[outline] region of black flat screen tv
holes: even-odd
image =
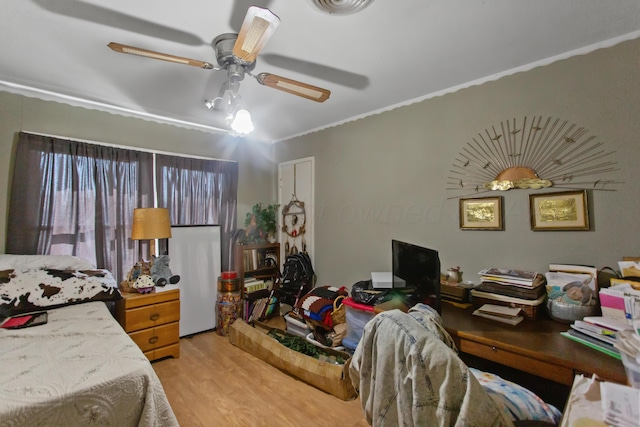
[[[438,251],[408,243],[396,240],[392,240],[392,266],[393,288],[404,288],[408,290],[413,289],[411,299],[414,304],[419,302],[427,304],[434,308],[439,312],[441,311],[440,304],[440,279],[441,269]]]

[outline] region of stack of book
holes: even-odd
[[[473,315],[512,325],[517,325],[525,318],[521,315],[522,311],[520,308],[512,308],[499,305],[489,304],[485,304],[473,312]]]
[[[571,324],[571,329],[565,332],[561,332],[561,335],[618,359],[621,359],[619,351],[614,345],[616,341],[616,335],[619,331],[630,328],[626,322],[602,316],[587,316],[582,321],[578,320]]]
[[[533,319],[537,318],[538,312],[538,308],[543,303],[546,296],[545,279],[544,275],[531,271],[510,269],[488,268],[479,272],[481,279],[480,285],[471,291],[472,296],[475,302],[481,303],[489,303],[520,308],[523,310],[524,317],[528,319]]]
[[[478,289],[486,292],[490,292],[513,297],[531,300],[535,300],[545,293],[545,279],[543,275],[532,271],[516,270],[512,269],[510,270],[494,268],[483,269],[480,273],[481,279],[481,283]]]

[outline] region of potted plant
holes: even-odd
[[[260,202],[252,207],[251,211],[246,214],[245,221],[245,234],[244,243],[262,243],[275,239],[275,235],[277,230],[277,215],[280,204],[264,204]]]

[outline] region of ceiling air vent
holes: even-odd
[[[373,2],[373,0],[310,0],[310,2],[323,11],[332,14],[339,14],[344,15],[354,13],[364,8]]]

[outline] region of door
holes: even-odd
[[[301,159],[285,162],[279,164],[279,188],[278,201],[281,213],[279,220],[279,241],[281,245],[281,260],[283,263],[289,253],[297,251],[307,251],[313,264],[314,260],[314,226],[314,157],[309,157]],[[288,216],[282,211],[291,206]],[[303,203],[303,211],[300,210]]]

